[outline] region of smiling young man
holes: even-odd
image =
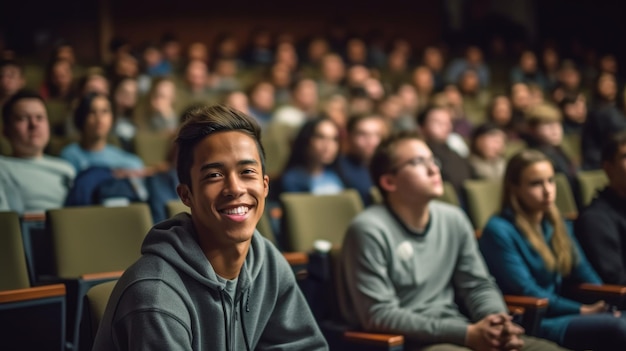
[[[394,134],[379,144],[370,164],[372,178],[384,197],[386,203],[371,206],[355,218],[348,229],[342,247],[340,262],[340,294],[342,314],[347,321],[368,331],[404,334],[406,349],[424,351],[501,350],[561,350],[555,345],[542,340],[522,337],[522,328],[512,323],[500,292],[488,271],[478,249],[473,229],[467,217],[460,208],[433,200],[442,195],[443,189],[439,163],[425,142],[414,132],[402,132]],[[462,314],[456,302],[462,302],[468,314]]]
[[[260,142],[260,129],[253,119],[235,110],[220,106],[196,108],[188,112],[177,138],[178,151],[177,170],[180,183],[177,190],[181,199],[191,210],[191,215],[183,213],[156,225],[148,234],[142,248],[142,257],[124,273],[114,289],[96,337],[94,350],[125,350],[148,349],[179,350],[327,350],[327,345],[296,282],[290,267],[278,250],[254,229],[263,213],[270,179],[265,173],[264,151]]]

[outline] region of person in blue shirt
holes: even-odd
[[[340,149],[339,128],[333,121],[325,117],[320,117],[308,121],[302,126],[297,135],[292,146],[292,151],[282,175],[280,183],[282,192],[309,192],[315,194],[335,194],[344,190],[345,186],[338,173],[336,164]]]
[[[510,159],[505,174],[501,212],[490,219],[479,240],[479,246],[489,269],[503,293],[548,298],[549,304],[547,312],[541,323],[539,336],[553,341],[567,348],[578,350],[621,350],[626,344],[626,319],[620,318],[621,312],[609,312],[609,307],[603,300],[589,305],[561,296],[562,287],[568,283],[577,284],[581,283],[602,284],[601,279],[588,262],[572,233],[570,223],[565,222],[555,205],[556,187],[554,180],[554,167],[547,156],[536,150],[523,150]]]
[[[61,157],[71,163],[78,173],[92,167],[104,167],[117,170],[119,174],[143,176],[144,162],[137,156],[108,143],[108,136],[114,121],[110,100],[104,95],[94,93],[88,95],[81,99],[74,113],[74,125],[80,133],[79,141],[68,145],[61,152]]]

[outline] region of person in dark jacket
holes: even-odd
[[[584,209],[576,222],[575,233],[590,262],[596,270],[604,282],[609,284],[626,285],[626,132],[622,132],[611,138],[606,144],[603,150],[603,169],[609,179],[609,185],[603,190],[598,195],[588,207]]]
[[[582,168],[586,170],[598,169],[602,169],[601,155],[602,145],[612,134],[626,129],[626,117],[619,107],[617,101],[617,94],[618,90],[615,76],[610,73],[602,73],[598,78],[596,83],[593,104],[588,117],[585,122],[583,129],[581,144],[582,144],[582,155],[583,159]]]
[[[327,344],[296,281],[290,266],[278,250],[254,228],[263,214],[269,187],[269,178],[265,173],[264,151],[260,141],[260,128],[251,117],[224,106],[191,109],[177,136],[178,153],[177,170],[180,181],[177,191],[180,198],[191,210],[191,214],[183,213],[155,225],[148,234],[142,246],[142,257],[127,269],[114,288],[96,336],[94,350],[277,350],[328,350]]]

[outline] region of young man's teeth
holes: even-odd
[[[244,214],[248,212],[248,208],[245,206],[240,206],[238,207],[224,210],[224,213],[229,214],[243,215]]]

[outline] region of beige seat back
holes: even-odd
[[[51,210],[47,211],[47,225],[53,244],[53,255],[56,266],[57,277],[65,278],[73,278],[90,273],[118,271],[124,270],[140,257],[141,244],[152,225],[152,219],[148,205],[143,202],[122,207],[87,206],[83,207],[73,207]]]
[[[579,171],[577,174],[580,195],[580,199],[583,206],[588,206],[596,195],[597,191],[605,187],[609,183],[608,178],[603,170],[590,170],[586,171]]]
[[[578,213],[578,210],[574,196],[574,195],[569,182],[565,174],[561,173],[555,173],[556,196],[556,200],[555,198],[556,205],[560,212],[567,218],[573,219],[577,217]]]
[[[310,193],[284,193],[280,195],[280,200],[284,210],[282,219],[284,231],[281,231],[281,235],[285,235],[287,249],[293,251],[308,251],[312,249],[315,240],[326,240],[335,246],[341,246],[346,230],[353,218],[363,210],[363,204],[359,194],[355,189],[347,189],[340,193],[333,195],[314,195]]]
[[[501,204],[502,190],[502,182],[493,180],[476,180],[466,180],[463,185],[467,200],[467,207],[469,216],[476,230],[482,230],[491,216],[498,212]]]
[[[18,214],[14,212],[0,212],[0,290],[5,290],[22,289],[30,287],[29,277],[19,218]]]

